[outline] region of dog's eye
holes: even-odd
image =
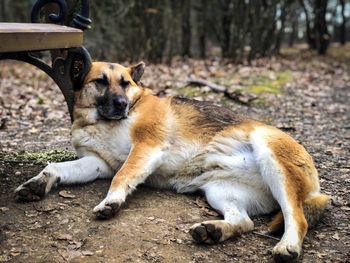
[[[130,85],[130,81],[125,80],[123,77],[122,77],[120,81],[120,85],[125,89],[126,87]]]
[[[95,82],[95,83],[99,85],[108,86],[109,83],[106,75],[102,75],[104,76],[101,78],[96,79]]]

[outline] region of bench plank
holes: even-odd
[[[82,30],[64,26],[52,24],[22,23],[0,23],[0,52],[10,52],[27,51],[44,50],[77,47],[83,46],[83,32]]]

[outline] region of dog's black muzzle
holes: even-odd
[[[103,96],[97,98],[97,108],[98,112],[102,117],[106,119],[117,120],[124,118],[126,118],[128,113],[129,108],[129,104],[128,99],[124,96],[106,92],[107,93]]]

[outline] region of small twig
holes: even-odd
[[[223,86],[207,81],[203,79],[194,79],[190,78],[189,80],[188,78],[186,82],[188,87],[190,85],[202,86],[206,86],[210,88],[215,92],[225,93],[227,90],[227,88]]]
[[[322,218],[321,217],[320,222],[329,227],[332,227],[332,225],[328,223],[323,219],[325,218]]]
[[[242,92],[237,90],[238,91],[229,92],[225,92],[225,96],[241,104],[246,105],[250,105],[250,103],[259,98],[254,94],[243,94]]]
[[[202,86],[206,86],[208,87],[215,92],[219,93],[223,93],[226,97],[236,102],[244,105],[248,105],[252,102],[258,98],[255,94],[244,94],[240,91],[236,90],[232,92],[231,92],[224,86],[219,85],[208,81],[203,79],[195,79],[189,78],[191,79],[187,79],[186,84],[187,86],[191,85]]]
[[[16,205],[14,205],[12,206],[19,210],[25,213],[27,211],[25,209],[21,208]]]
[[[68,261],[64,256],[63,254],[62,256],[61,249],[57,248],[57,251],[60,256],[61,256],[64,261]]]
[[[322,218],[321,218],[319,222],[323,224],[318,224],[318,225],[311,228],[313,230],[321,229],[327,227],[334,227],[334,226],[328,223]]]
[[[159,245],[161,243],[159,241],[151,240],[142,239],[141,241],[146,242],[147,242]]]
[[[124,209],[121,211],[126,212],[134,212],[148,210],[152,211],[155,210],[159,210],[156,208],[142,208],[138,209]]]
[[[279,241],[280,241],[280,239],[276,237],[266,234],[257,232],[255,231],[252,232],[252,233],[257,235],[260,236],[272,239]]]

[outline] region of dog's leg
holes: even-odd
[[[307,231],[308,225],[303,210],[302,197],[305,193],[305,188],[310,186],[308,179],[310,177],[300,170],[303,166],[298,167],[293,164],[293,160],[298,160],[302,163],[304,156],[299,148],[295,148],[287,149],[284,145],[289,142],[284,138],[280,139],[278,134],[272,134],[275,136],[270,136],[266,135],[266,131],[255,132],[252,137],[252,144],[263,179],[270,189],[274,197],[280,206],[284,217],[284,233],[281,239],[273,249],[274,258],[278,261],[290,261],[294,260],[300,255],[302,247],[302,243]],[[280,155],[275,154],[273,147],[281,147]],[[287,158],[282,161],[276,158]],[[309,166],[309,164],[305,164],[305,167]]]
[[[232,185],[226,181],[215,181],[207,184],[202,187],[205,193],[207,200],[210,205],[224,216],[224,220],[216,220],[206,221],[193,225],[190,230],[190,233],[195,241],[202,243],[212,244],[221,242],[232,237],[238,236],[245,232],[253,231],[254,225],[249,217],[244,207],[245,201],[241,199],[239,192],[234,192],[240,187]]]
[[[21,185],[15,190],[16,198],[25,201],[33,201],[41,199],[46,194],[50,191],[52,187],[58,184],[68,184],[83,183],[92,181],[98,178],[110,177],[114,174],[112,170],[102,159],[95,156],[87,156],[77,160],[58,163],[50,163],[36,176]]]
[[[135,145],[131,151],[126,161],[114,177],[107,195],[105,199],[98,205],[94,208],[93,212],[100,218],[108,218],[114,215],[125,200],[128,194],[130,194],[139,184],[144,182],[149,175],[157,168],[161,160],[162,152],[159,147],[150,147],[149,145]]]

